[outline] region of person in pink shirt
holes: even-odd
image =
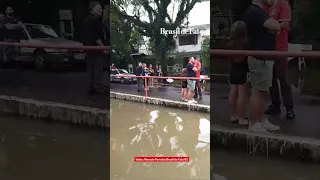
[[[194,98],[196,99],[197,97],[200,101],[202,98],[202,92],[201,87],[200,80],[196,80],[195,91]],[[194,67],[195,67],[199,70],[196,73],[196,77],[199,78],[200,78],[201,72],[201,65],[200,60],[195,59],[195,62]]]
[[[280,92],[279,88],[278,81],[279,80],[281,88],[281,94],[283,98],[283,104],[286,109],[286,119],[295,119],[295,115],[293,107],[293,100],[291,87],[288,81],[288,64],[287,57],[283,57],[285,58],[280,58],[275,60],[274,68],[273,73],[272,87],[270,89],[270,94],[272,103],[265,112],[265,114],[274,115],[280,115],[281,111],[281,105]],[[277,33],[276,46],[276,51],[288,51],[288,38],[290,29],[291,13],[291,8],[287,0],[278,0],[276,4],[267,10],[270,16],[281,23],[281,31]]]

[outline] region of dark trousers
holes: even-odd
[[[197,97],[199,94],[199,97],[202,97],[202,92],[200,82],[200,80],[196,80],[195,89],[195,96]]]
[[[281,93],[283,100],[283,105],[288,109],[292,109],[293,107],[293,100],[291,87],[288,81],[288,63],[287,58],[283,59],[276,60],[274,65],[273,72],[272,86],[270,89],[270,97],[271,95],[272,104],[280,107],[281,105],[280,92],[279,88],[278,79],[280,81]]]
[[[92,88],[102,87],[103,71],[103,57],[101,56],[96,56],[92,55],[92,56],[89,55],[87,59],[87,71],[89,79],[89,87]]]
[[[143,91],[143,78],[137,78],[137,81],[138,91]]]

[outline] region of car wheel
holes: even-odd
[[[45,69],[46,65],[45,58],[45,52],[43,51],[38,50],[34,52],[33,57],[33,63],[34,67],[38,70],[42,70]]]
[[[125,79],[123,78],[122,77],[120,81],[123,85],[125,83]]]

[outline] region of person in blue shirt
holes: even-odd
[[[187,85],[188,93],[187,95],[188,103],[195,103],[197,102],[193,99],[195,86],[196,80],[190,79],[191,80],[187,80]],[[194,66],[195,60],[192,56],[189,60],[189,62],[186,67],[187,71],[187,73],[188,77],[195,78],[196,78],[196,72],[199,70],[195,67]]]

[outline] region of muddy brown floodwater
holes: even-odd
[[[111,127],[110,131],[111,141],[111,169],[110,171],[112,180],[134,180],[138,179],[145,180],[156,180],[173,179],[177,180],[198,179],[206,180],[210,179],[210,127],[209,114],[199,113],[138,103],[111,99]],[[135,156],[189,156],[191,160],[187,163],[175,163],[171,162],[149,163],[133,162]]]
[[[116,180],[162,180],[166,179],[185,180],[199,179],[210,180],[210,157],[213,163],[212,168],[215,180],[319,180],[320,173],[318,164],[308,164],[269,158],[248,156],[244,154],[231,153],[215,150],[210,152],[210,123],[208,114],[172,109],[127,101],[111,99],[111,127],[110,136],[105,132],[95,129],[81,128],[59,123],[51,123],[30,119],[5,116],[0,116],[0,180],[103,180],[107,179]],[[192,160],[188,163],[141,163],[133,162],[134,156],[189,156]],[[111,174],[107,174],[109,167]],[[109,139],[111,139],[109,147]]]
[[[14,117],[0,116],[0,180],[104,180],[109,179],[108,168],[109,170],[109,137],[107,132],[103,132],[96,129],[81,128],[58,123],[51,123],[43,122],[38,120]]]

